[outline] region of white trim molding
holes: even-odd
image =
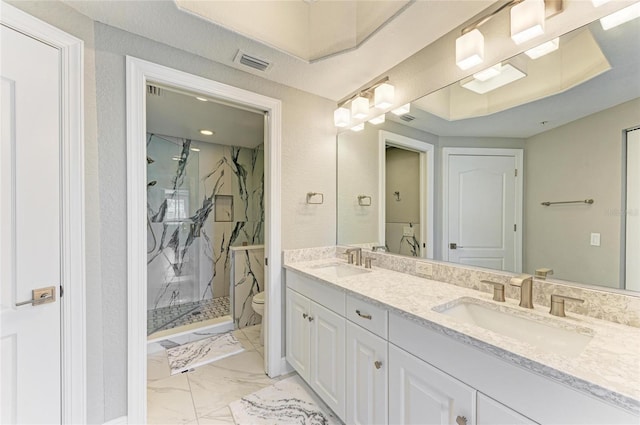
[[[131,423],[146,423],[146,313],[147,279],[146,242],[147,238],[146,217],[146,94],[145,88],[147,81],[206,95],[264,111],[266,115],[265,138],[265,240],[265,255],[268,259],[266,278],[265,326],[265,364],[268,375],[272,377],[281,375],[282,305],[281,207],[281,168],[280,161],[282,101],[132,57],[126,56],[127,87],[126,92],[127,116],[127,243],[128,267],[127,274],[128,296],[128,418]]]
[[[418,152],[420,156],[420,174],[419,178],[420,184],[420,241],[423,245],[420,250],[421,258],[434,259],[434,192],[435,188],[434,179],[434,160],[435,148],[433,144],[379,129],[378,136],[379,182],[378,186],[379,212],[378,240],[386,245],[385,233],[386,199],[385,189],[386,183],[386,146],[393,146],[412,151]],[[423,248],[426,243],[426,250]]]
[[[524,153],[523,149],[493,148],[446,147],[442,149],[442,196],[443,200],[442,207],[442,261],[449,261],[449,238],[447,229],[449,225],[448,215],[449,197],[448,193],[449,181],[449,156],[454,155],[497,156],[509,156],[514,158],[518,173],[515,179],[515,216],[514,221],[516,225],[515,240],[515,269],[513,272],[519,273],[522,271],[523,251],[523,202],[524,188],[523,183],[524,169]]]
[[[84,42],[14,7],[2,2],[0,16],[1,24],[59,49],[60,55],[61,77],[61,112],[62,182],[62,282],[65,296],[61,297],[62,319],[61,328],[62,334],[61,348],[62,370],[62,424],[86,423],[86,327],[85,294],[85,264],[84,159],[84,67]]]

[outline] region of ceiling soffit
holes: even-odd
[[[175,0],[177,7],[227,29],[263,43],[310,63],[317,62],[332,56],[355,49],[381,28],[405,10],[414,0],[380,1],[291,0],[273,1],[221,1]]]

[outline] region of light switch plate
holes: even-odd
[[[600,233],[591,233],[590,238],[590,242],[591,246],[600,246]]]
[[[430,263],[422,262],[418,261],[415,266],[415,270],[416,274],[422,275],[430,277],[432,276],[433,272],[432,264]]]
[[[414,236],[414,230],[412,227],[408,226],[404,226],[403,229],[403,236],[412,237]]]

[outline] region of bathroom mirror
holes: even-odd
[[[640,278],[630,276],[640,259],[638,248],[640,211],[635,194],[639,192],[638,171],[640,164],[636,147],[640,124],[640,22],[639,18],[605,31],[598,21],[559,37],[556,50],[535,59],[524,53],[504,62],[495,71],[514,76],[510,83],[476,74],[412,102],[410,112],[400,117],[386,113],[386,122],[377,126],[367,123],[363,132],[345,131],[338,134],[337,243],[369,246],[386,245],[393,253],[532,274],[538,269],[553,269],[550,278],[620,289],[640,290]],[[381,150],[382,134],[419,140],[431,149],[431,182],[415,177],[402,183],[380,178],[386,154],[399,148],[391,141]],[[507,246],[509,260],[484,257],[488,247],[471,248],[491,231],[490,244]],[[398,203],[394,192],[400,192],[399,199],[413,202],[412,212],[394,220],[388,203]],[[504,162],[514,170],[494,173]],[[370,196],[365,207],[359,204],[358,196]],[[402,165],[406,171],[415,170],[414,166]],[[505,192],[515,199],[504,201]],[[408,152],[417,152],[415,148],[403,148]],[[387,187],[390,183],[403,189]],[[412,244],[420,249],[407,249]]]

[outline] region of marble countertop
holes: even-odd
[[[344,260],[335,258],[285,264],[284,268],[299,272],[321,283],[340,288],[350,294],[388,309],[418,323],[440,331],[462,342],[498,355],[502,359],[570,386],[640,415],[640,329],[580,315],[570,313],[564,318],[550,316],[547,307],[537,306],[533,309],[525,309],[518,306],[518,300],[508,299],[503,303],[493,302],[490,294],[441,282],[380,268],[374,266],[368,273],[338,278],[330,268],[322,268],[323,264],[340,263],[351,268]],[[493,304],[495,309],[517,310],[517,314],[559,328],[579,329],[593,337],[578,356],[561,355],[456,319],[433,310],[455,301],[462,297],[469,297]]]

